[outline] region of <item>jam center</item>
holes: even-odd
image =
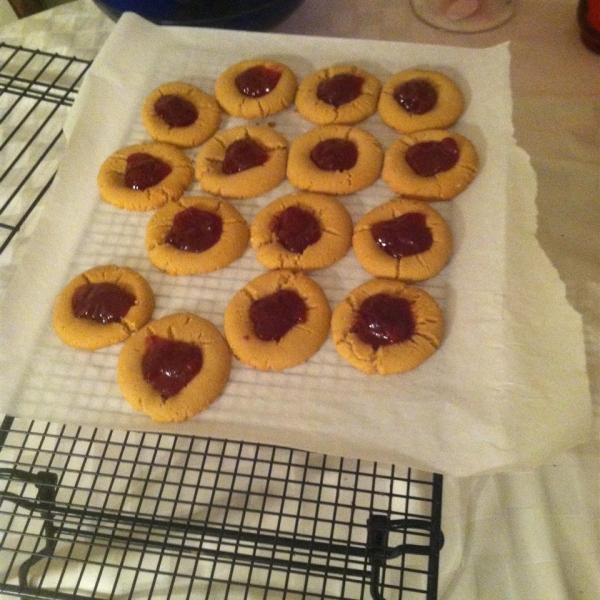
[[[417,78],[405,82],[396,87],[393,92],[393,96],[397,103],[405,109],[409,114],[421,115],[427,113],[437,105],[438,95],[436,88],[426,79]]]
[[[197,120],[198,116],[198,112],[194,104],[188,100],[176,94],[169,94],[162,96],[156,101],[154,108],[156,113],[168,126],[172,128],[189,126]]]
[[[448,171],[458,163],[460,153],[458,145],[454,138],[448,137],[440,141],[431,141],[418,143],[410,147],[405,154],[405,160],[412,170],[418,175],[424,177],[430,177],[442,172]]]
[[[203,357],[202,350],[194,344],[162,338],[156,335],[150,335],[146,340],[146,350],[142,360],[142,374],[144,378],[161,396],[165,400],[177,394],[200,372],[203,364]]]
[[[222,165],[222,172],[225,174],[234,174],[265,164],[269,157],[268,152],[260,143],[250,138],[244,138],[233,142],[227,148]]]
[[[310,154],[310,158],[315,165],[322,170],[330,172],[336,171],[341,172],[351,169],[356,165],[358,158],[358,150],[356,144],[352,141],[340,138],[331,138],[319,142],[312,150]]]
[[[425,214],[418,212],[409,212],[392,219],[375,223],[371,228],[371,233],[374,240],[387,254],[395,258],[400,258],[419,254],[430,249],[434,240],[431,231],[427,226]]]
[[[278,341],[283,337],[295,326],[306,321],[307,315],[307,308],[305,302],[296,291],[284,289],[254,301],[251,305],[249,311],[249,316],[253,324],[255,334],[261,341]]]
[[[321,238],[322,231],[319,221],[308,211],[295,206],[290,206],[280,213],[277,217],[273,226],[273,230],[279,242],[284,248],[290,252],[301,254],[306,248],[315,243]]]
[[[140,152],[131,154],[127,158],[126,166],[124,174],[124,182],[126,187],[135,190],[144,190],[159,183],[173,171],[170,166],[160,159],[148,153]]]
[[[199,253],[204,251],[215,245],[221,237],[223,229],[223,222],[219,215],[193,207],[189,207],[175,215],[172,225],[165,239],[165,242],[183,251]]]
[[[245,96],[253,98],[260,98],[271,92],[277,85],[281,77],[282,72],[259,65],[250,68],[239,74],[235,79],[235,84],[239,92]]]
[[[376,350],[380,347],[402,342],[411,339],[415,334],[416,326],[409,301],[404,298],[399,298],[384,293],[380,293],[366,299],[355,314],[355,319],[351,332],[357,334],[362,341]]]
[[[364,78],[351,74],[338,74],[319,83],[317,90],[317,97],[322,101],[332,106],[337,107],[351,102],[360,96],[362,92],[362,86],[364,82]]]
[[[103,324],[110,323],[119,323],[136,302],[135,296],[116,284],[104,282],[83,284],[76,289],[72,297],[72,306],[73,314],[78,318],[90,320]]]

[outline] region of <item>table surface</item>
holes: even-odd
[[[424,24],[413,15],[407,0],[307,0],[289,17],[274,28],[276,32],[478,47],[510,41],[515,135],[518,143],[530,156],[538,178],[538,240],[564,282],[568,301],[582,316],[594,418],[592,439],[555,457],[550,463],[530,472],[495,474],[462,479],[444,477],[443,527],[446,543],[441,555],[439,598],[446,600],[470,598],[548,600],[590,600],[600,597],[600,418],[600,210],[600,58],[581,45],[576,19],[576,0],[516,0],[515,17],[500,29],[476,34],[458,34],[439,31]],[[92,59],[115,25],[89,0],[78,0],[3,27],[0,36],[4,42]]]

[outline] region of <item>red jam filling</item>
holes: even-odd
[[[283,211],[277,216],[273,226],[273,230],[280,244],[287,250],[291,252],[301,254],[305,249],[319,240],[322,232],[320,223],[311,212],[295,206],[290,206]]]
[[[402,342],[411,339],[415,334],[416,326],[409,301],[403,298],[398,298],[385,293],[381,293],[370,297],[362,303],[359,309],[355,314],[355,320],[351,332],[357,334],[362,341],[376,350],[380,347]]]
[[[296,291],[284,289],[254,301],[251,305],[249,311],[249,316],[253,324],[255,336],[264,341],[278,341],[283,337],[295,326],[306,321],[307,315],[307,308],[305,302]]]
[[[134,190],[144,190],[159,183],[173,171],[170,166],[160,159],[148,153],[139,152],[128,155],[124,176],[124,182],[127,187]]]
[[[358,158],[358,150],[356,144],[352,141],[340,138],[331,138],[319,142],[313,149],[310,154],[310,158],[315,165],[322,170],[330,172],[336,171],[341,172],[351,169],[356,165]]]
[[[219,215],[193,207],[189,207],[175,215],[172,225],[165,239],[165,242],[183,251],[200,253],[210,248],[216,244],[221,237],[223,229],[223,222]]]
[[[376,223],[371,227],[371,233],[374,240],[387,254],[395,258],[400,258],[419,254],[430,249],[434,240],[431,231],[427,226],[425,214],[418,212],[410,212],[389,220]]]
[[[222,172],[225,174],[234,174],[265,164],[269,158],[268,151],[258,142],[250,138],[238,139],[228,146],[222,165]]]
[[[438,95],[436,88],[430,82],[425,79],[416,78],[405,82],[396,87],[393,92],[393,96],[397,103],[410,114],[421,115],[430,111],[437,105]]]
[[[262,97],[271,92],[277,85],[281,77],[282,72],[260,65],[248,69],[239,74],[235,79],[235,84],[239,92],[245,96],[253,98],[257,98]]]
[[[119,323],[136,302],[135,296],[116,284],[104,282],[83,284],[76,289],[71,299],[73,313],[77,318],[88,319],[102,324],[113,323]]]
[[[431,141],[418,143],[410,147],[405,154],[405,160],[412,170],[418,175],[424,177],[430,177],[442,172],[448,171],[458,163],[460,153],[458,145],[454,138],[448,137],[440,141]]]
[[[142,360],[142,373],[144,380],[150,384],[161,396],[165,400],[177,394],[200,372],[203,364],[203,357],[202,350],[194,344],[162,338],[156,335],[150,335],[146,340],[146,350]]]
[[[319,83],[317,90],[317,97],[322,101],[332,106],[337,107],[351,102],[360,96],[362,92],[362,86],[364,82],[364,78],[351,74],[338,74]]]
[[[154,109],[156,113],[168,126],[172,128],[189,126],[197,120],[198,116],[198,112],[194,104],[188,100],[176,94],[169,94],[162,96],[155,102]]]

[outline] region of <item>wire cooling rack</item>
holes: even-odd
[[[412,469],[339,458],[268,445],[176,435],[119,431],[32,421],[5,416],[0,427],[0,593],[23,598],[255,598],[436,599],[439,554],[444,540],[441,530],[442,476]],[[0,43],[0,251],[17,249],[29,235],[28,226],[35,218],[34,209],[51,185],[63,149],[62,124],[89,65],[87,61]],[[10,260],[0,263],[3,283],[10,279]]]

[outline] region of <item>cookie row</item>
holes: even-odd
[[[219,127],[221,109],[228,114],[248,120],[274,115],[294,104],[300,116],[317,125],[340,124],[356,124],[378,112],[383,122],[399,133],[408,133],[428,129],[448,128],[455,123],[464,110],[464,96],[456,83],[443,73],[424,69],[409,69],[398,72],[382,85],[377,77],[355,65],[330,66],[316,71],[304,78],[298,87],[296,76],[290,69],[280,62],[265,59],[244,61],[232,66],[220,75],[215,84],[214,98],[195,86],[181,82],[171,82],[157,87],[145,100],[142,110],[142,121],[154,139],[185,147],[197,146],[210,137]]]
[[[262,195],[277,187],[286,177],[294,187],[301,190],[340,196],[352,194],[370,186],[381,176],[392,191],[401,197],[431,201],[452,199],[464,190],[475,177],[478,167],[478,155],[473,145],[465,136],[445,130],[427,130],[399,137],[384,153],[378,139],[356,126],[331,125],[313,129],[293,140],[290,146],[283,135],[266,126],[242,126],[224,130],[214,135],[200,148],[194,165],[182,150],[170,144],[159,142],[136,144],[117,151],[102,163],[98,176],[98,186],[103,199],[119,208],[135,211],[152,210],[181,197],[192,182],[194,174],[204,191],[222,198],[243,199]]]
[[[320,286],[304,273],[285,270],[270,271],[253,279],[234,295],[227,306],[224,317],[225,336],[208,320],[189,313],[178,313],[153,321],[154,296],[147,282],[130,268],[109,265],[92,269],[73,279],[56,299],[53,315],[53,328],[64,342],[76,348],[93,350],[124,341],[117,365],[117,380],[124,398],[135,410],[144,412],[159,422],[178,422],[189,418],[208,407],[222,392],[228,380],[231,367],[231,352],[245,364],[260,370],[281,370],[303,363],[318,351],[330,332],[339,355],[365,373],[399,373],[415,368],[435,352],[440,344],[443,331],[442,313],[434,299],[424,291],[397,281],[376,278],[356,288],[332,311]]]
[[[193,275],[207,273],[226,267],[243,255],[250,240],[258,261],[268,270],[281,269],[306,272],[326,268],[343,258],[352,245],[359,262],[370,275],[411,282],[423,281],[438,274],[448,261],[452,250],[452,236],[449,226],[440,214],[427,203],[403,199],[392,200],[375,208],[365,215],[353,226],[351,217],[344,205],[332,195],[297,192],[280,197],[259,211],[250,228],[238,210],[226,201],[210,197],[184,197],[157,210],[147,223],[145,245],[150,260],[155,267],[171,275]]]

